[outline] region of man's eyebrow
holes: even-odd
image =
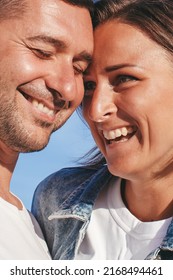
[[[89,52],[85,51],[82,51],[82,52],[75,56],[73,61],[75,62],[76,61],[84,61],[88,63],[86,64],[90,64],[92,61],[92,56]]]
[[[33,42],[38,42],[36,41],[41,42],[48,43],[52,45],[54,47],[62,49],[62,50],[67,48],[67,46],[64,42],[64,41],[57,39],[54,38],[50,36],[46,35],[35,35],[37,36],[29,37],[26,39]]]
[[[45,35],[36,35],[38,36],[28,37],[27,40],[34,42],[42,42],[51,44],[54,47],[59,49],[64,50],[68,48],[67,44],[65,44],[65,42],[59,39],[52,38],[51,36]],[[84,51],[80,53],[75,56],[74,61],[80,61],[78,60],[86,61],[88,64],[91,63],[92,59],[92,55],[88,52],[86,51]]]

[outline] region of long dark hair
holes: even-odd
[[[130,25],[135,26],[146,34],[154,41],[169,52],[173,53],[173,1],[167,0],[101,0],[95,4],[95,10],[93,22],[95,28],[99,25],[112,20],[117,20],[121,22],[126,23]]]

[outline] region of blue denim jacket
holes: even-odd
[[[38,221],[41,227],[53,259],[60,260],[72,260],[74,257],[83,239],[89,223],[94,203],[101,189],[108,184],[111,179],[114,178],[109,172],[106,166],[104,166],[98,170],[88,169],[83,167],[65,168],[51,175],[40,183],[35,192],[32,205],[32,212]],[[160,246],[149,255],[146,259],[173,259],[173,219],[167,231],[167,234]],[[114,244],[115,248],[116,250],[116,244]]]

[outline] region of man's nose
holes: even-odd
[[[93,94],[93,95],[89,110],[89,117],[92,121],[97,122],[103,122],[110,118],[115,113],[117,113],[118,109],[118,108],[115,103],[115,93],[108,87],[99,87],[97,88],[96,88]]]
[[[54,94],[59,99],[70,102],[74,100],[76,96],[77,92],[77,87],[74,70],[72,64],[68,64],[66,65],[59,65],[50,70],[47,75],[45,79],[46,85]]]

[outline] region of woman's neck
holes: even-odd
[[[146,182],[134,181],[134,182],[126,180],[122,180],[122,197],[125,204],[129,211],[140,220],[146,222],[155,221],[165,219],[173,216],[173,178],[168,180],[164,179],[154,180]]]

